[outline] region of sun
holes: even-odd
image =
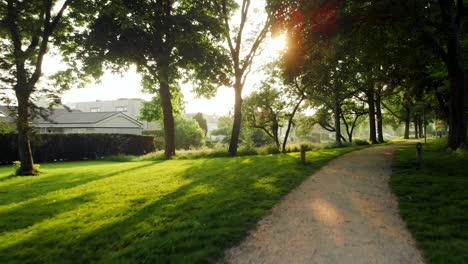
[[[286,34],[281,34],[271,39],[269,45],[271,49],[277,52],[279,52],[284,51],[287,47]]]

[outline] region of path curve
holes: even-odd
[[[272,214],[261,220],[254,231],[238,246],[226,251],[225,263],[328,263],[332,264],[343,263],[380,263],[385,264],[414,263],[424,263],[420,253],[416,248],[414,241],[398,213],[398,203],[389,186],[389,182],[394,151],[399,146],[392,145],[368,148],[346,154],[332,161],[290,193],[278,204],[273,209]]]

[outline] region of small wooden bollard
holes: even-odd
[[[417,143],[416,145],[417,153],[417,163],[419,168],[423,167],[422,166],[423,161],[422,152],[422,147],[423,147],[421,143]]]
[[[301,158],[301,162],[304,166],[306,163],[306,153],[307,147],[306,145],[302,145],[300,146]]]

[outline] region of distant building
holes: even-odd
[[[98,133],[121,134],[130,134],[141,135],[143,130],[143,124],[135,119],[121,112],[79,112],[77,111],[69,112],[65,110],[56,111],[45,119],[41,118],[35,119],[32,123],[32,125],[37,132],[42,133]]]
[[[100,112],[121,112],[137,120],[143,124],[143,130],[153,130],[160,129],[159,125],[153,122],[149,122],[140,120],[139,119],[140,110],[142,109],[144,100],[140,99],[125,99],[111,100],[98,100],[90,102],[83,102],[69,103],[68,105],[70,108],[79,110],[83,112],[99,113]]]
[[[65,109],[54,109],[48,114],[46,118],[38,117],[34,118],[31,122],[31,127],[38,133],[102,133],[125,134],[130,134],[141,135],[143,130],[143,124],[137,120],[129,116],[122,112],[82,112],[78,110],[69,111]],[[4,106],[0,106],[0,115],[1,121],[15,127],[14,107],[13,109]]]

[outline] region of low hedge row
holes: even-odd
[[[155,151],[153,137],[149,136],[130,135],[120,134],[34,134],[31,139],[31,146],[33,153],[34,161],[40,163],[61,160],[75,160],[98,159],[105,156],[121,154],[132,155],[141,155]],[[19,159],[18,148],[18,138],[17,134],[0,134],[0,163],[10,163]]]

